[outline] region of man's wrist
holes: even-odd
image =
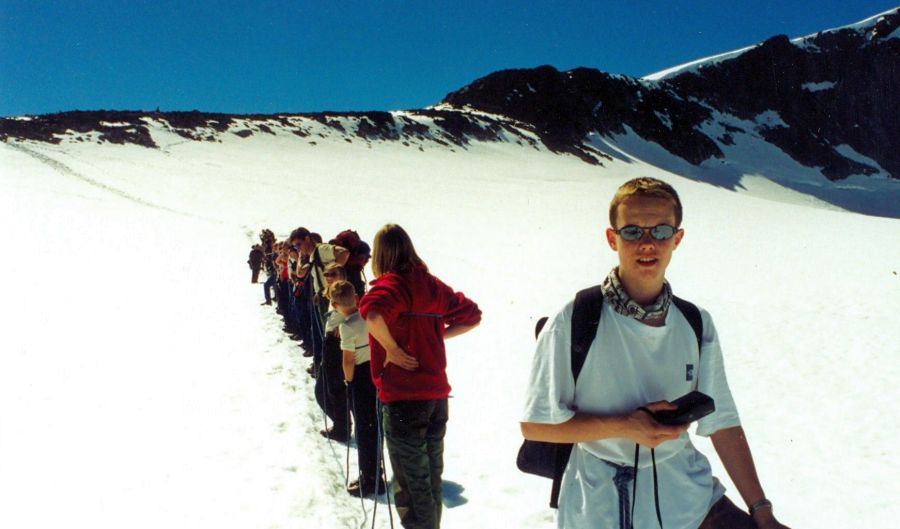
[[[750,505],[749,510],[749,514],[756,520],[764,519],[772,516],[773,509],[773,505],[771,501],[765,498],[764,498]]]

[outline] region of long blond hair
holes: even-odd
[[[403,228],[395,224],[386,224],[376,234],[373,241],[372,262],[372,269],[375,277],[392,272],[402,274],[410,272],[416,267],[421,267],[427,270],[425,263],[417,254],[409,236]]]

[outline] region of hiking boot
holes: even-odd
[[[260,304],[262,306],[270,305],[272,304],[271,301],[266,301]]]
[[[321,430],[319,434],[328,439],[333,440],[342,443],[347,443],[349,439],[349,435],[345,432],[337,431],[333,428],[330,430]]]
[[[359,481],[357,480],[351,482],[347,488],[348,494],[355,497],[367,497],[373,494],[382,495],[385,493],[385,486],[384,482],[379,480],[377,491],[374,483],[367,481],[361,486]]]
[[[308,348],[304,348],[302,355],[304,357],[305,357],[309,358],[313,356],[313,352]],[[302,343],[301,346],[302,348]]]
[[[299,341],[303,338],[300,335],[295,333],[296,334],[291,334],[289,337],[290,340],[295,341]]]
[[[317,378],[317,372],[316,365],[312,363],[306,370],[306,371],[313,379]]]

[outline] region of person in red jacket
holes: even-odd
[[[370,289],[361,300],[359,309],[370,333],[371,373],[383,410],[383,429],[394,474],[392,486],[401,523],[407,529],[437,529],[440,524],[442,501],[443,442],[448,416],[447,399],[451,390],[446,373],[445,339],[465,333],[480,324],[481,312],[476,304],[429,273],[428,268],[418,255],[408,234],[399,225],[387,224],[375,235],[372,262],[374,277]]]

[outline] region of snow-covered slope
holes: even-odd
[[[553,512],[545,506],[550,483],[517,472],[513,461],[520,439],[517,424],[532,346],[534,320],[559,308],[579,288],[599,281],[616,261],[602,238],[608,200],[621,181],[646,173],[673,182],[684,198],[686,236],[669,269],[675,291],[712,311],[725,347],[729,376],[765,486],[783,521],[796,528],[892,527],[900,513],[891,493],[898,459],[890,447],[899,430],[891,420],[897,393],[900,295],[900,223],[838,210],[742,169],[752,151],[730,157],[737,184],[731,190],[669,173],[674,157],[634,134],[595,138],[594,148],[607,154],[601,167],[512,142],[471,141],[463,148],[379,140],[346,142],[343,136],[308,138],[289,133],[220,134],[217,141],[191,141],[161,126],[148,131],[159,149],[66,139],[57,144],[13,140],[0,145],[0,225],[6,238],[0,274],[0,495],[0,528],[318,528],[368,527],[375,503],[353,501],[343,493],[344,446],[327,444],[318,434],[321,419],[298,347],[280,334],[280,323],[268,307],[260,307],[261,286],[249,284],[245,257],[260,227],[272,227],[281,237],[301,224],[328,236],[351,226],[368,239],[386,221],[406,226],[433,272],[480,303],[485,322],[474,332],[449,342],[449,376],[454,389],[446,448],[447,503],[443,527],[553,528]],[[374,525],[388,528],[385,505],[380,503]]]

